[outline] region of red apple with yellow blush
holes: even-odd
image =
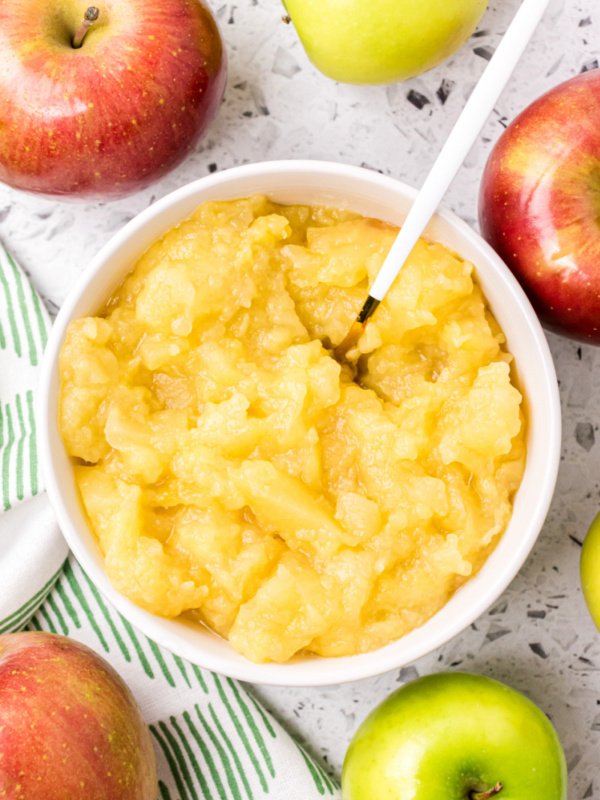
[[[0,180],[17,189],[63,198],[112,199],[140,190],[178,165],[200,140],[218,110],[226,82],[226,58],[215,19],[202,0],[99,0],[88,9],[85,0],[6,0],[0,3]]]
[[[129,689],[108,663],[89,648],[69,638],[42,632],[25,632],[0,636],[0,798],[14,800],[156,800],[158,789],[155,759],[150,732]]]
[[[517,277],[545,326],[549,329],[584,342],[600,343],[600,69],[581,74],[557,86],[532,103],[512,122],[494,147],[484,171],[479,198],[479,220],[482,233]]]

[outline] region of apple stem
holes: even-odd
[[[99,9],[94,6],[89,6],[85,12],[83,20],[79,28],[75,34],[72,41],[72,47],[76,49],[80,48],[87,33],[90,28],[98,18],[99,14]]]
[[[503,788],[501,782],[498,782],[496,785],[486,791],[478,793],[471,792],[470,796],[471,800],[488,800],[498,794]]]
[[[289,14],[287,14],[282,16],[282,20],[285,24],[289,25],[291,22],[291,18]]]

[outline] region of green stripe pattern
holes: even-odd
[[[102,596],[74,559],[70,557],[54,581],[39,594],[44,603],[28,615],[25,608],[13,616],[11,631],[24,624],[34,611],[27,628],[67,635],[84,642],[104,656],[123,676],[131,687],[139,687],[158,704],[157,697],[164,698],[165,711],[149,721],[159,768],[159,798],[171,800],[257,800],[268,797],[278,800],[289,797],[315,798],[340,796],[335,783],[320,765],[288,737],[247,691],[237,682],[202,669],[169,652],[133,628]],[[288,792],[290,781],[306,788],[302,794]],[[278,759],[282,747],[287,749],[285,759]],[[290,762],[296,777],[289,777]],[[282,774],[281,760],[289,773]]]
[[[59,576],[62,569],[62,566],[46,583],[39,591],[17,610],[4,619],[0,621],[0,635],[21,630],[28,622],[48,596]]]
[[[36,385],[37,371],[48,336],[49,322],[48,316],[35,292],[6,250],[0,244],[0,353],[5,381],[0,389],[0,461],[2,472],[0,508],[6,511],[19,502],[35,495],[40,491],[41,483],[36,452],[36,431],[33,410],[33,393],[31,387]]]

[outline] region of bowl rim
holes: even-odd
[[[38,430],[39,462],[50,501],[62,532],[77,560],[103,594],[125,618],[146,635],[175,654],[201,666],[230,677],[262,684],[289,686],[313,686],[339,684],[375,676],[411,663],[443,645],[470,625],[494,603],[518,573],[538,537],[551,502],[558,472],[561,443],[561,418],[559,392],[553,360],[541,324],[517,280],[499,257],[474,229],[447,208],[440,207],[434,218],[442,220],[453,228],[461,238],[475,245],[493,270],[499,272],[526,324],[536,349],[543,380],[537,388],[546,399],[549,417],[545,438],[548,455],[536,483],[539,489],[528,524],[528,534],[519,540],[501,574],[490,573],[480,584],[480,595],[473,592],[469,609],[449,620],[444,630],[417,647],[409,647],[407,657],[402,655],[402,646],[409,634],[377,650],[358,655],[326,658],[315,657],[278,664],[256,664],[231,651],[232,657],[207,653],[182,639],[165,619],[144,611],[114,589],[107,575],[82,541],[63,499],[58,473],[54,468],[54,455],[51,443],[51,427],[58,422],[52,419],[49,399],[66,330],[75,309],[92,279],[115,254],[149,221],[157,220],[156,234],[148,240],[142,252],[174,225],[160,227],[160,219],[165,211],[185,199],[243,178],[287,174],[291,177],[310,174],[365,182],[375,188],[392,190],[413,203],[418,191],[402,182],[368,169],[335,162],[302,159],[259,162],[235,167],[197,179],[168,194],[138,214],[104,244],[92,259],[73,286],[60,310],[50,333],[43,360],[35,405]],[[436,619],[458,594],[478,581],[496,548],[481,569],[430,619]]]

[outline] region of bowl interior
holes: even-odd
[[[61,309],[47,347],[38,396],[38,417],[40,433],[40,458],[53,508],[71,549],[87,573],[119,611],[148,636],[188,660],[227,675],[254,682],[287,685],[326,685],[372,676],[414,661],[461,631],[489,607],[517,573],[535,541],[543,523],[554,489],[560,453],[560,410],[555,372],[545,337],[530,304],[513,276],[491,249],[471,228],[448,211],[439,212],[426,229],[425,237],[440,242],[475,264],[476,272],[489,303],[507,337],[509,350],[514,354],[519,386],[525,397],[528,416],[527,463],[524,478],[516,496],[512,518],[500,542],[478,574],[464,585],[433,618],[401,639],[371,653],[333,659],[300,656],[285,664],[253,664],[232,650],[228,642],[197,625],[180,620],[165,620],[142,610],[114,590],[104,570],[103,559],[82,512],[70,465],[58,429],[59,355],[70,320],[97,312],[100,298],[107,298],[140,256],[160,236],[190,214],[202,201],[240,198],[254,193],[264,193],[280,203],[328,204],[401,225],[416,194],[412,188],[368,170],[336,164],[295,161],[248,165],[201,179],[165,197],[130,222],[97,254]]]

